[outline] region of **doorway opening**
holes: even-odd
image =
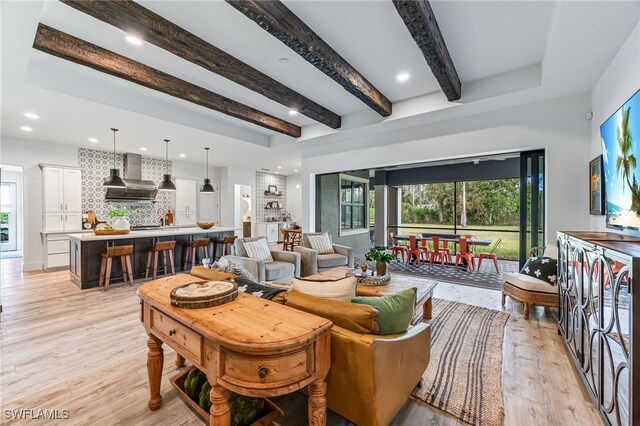
[[[23,210],[22,206],[23,196],[23,171],[21,166],[0,165],[0,256],[2,259],[9,258],[22,258],[23,240]]]

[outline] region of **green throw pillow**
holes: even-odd
[[[414,314],[417,295],[417,288],[413,287],[396,293],[379,297],[355,297],[351,299],[352,303],[369,305],[379,309],[379,320],[380,334],[383,335],[395,334],[405,332],[410,324]]]

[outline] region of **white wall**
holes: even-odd
[[[287,181],[286,202],[287,210],[291,215],[292,221],[296,221],[300,224],[302,221],[302,195],[301,174],[296,174],[287,176]]]
[[[42,269],[42,245],[40,232],[42,228],[42,173],[37,164],[41,163],[70,166],[78,166],[78,149],[73,146],[33,141],[24,139],[9,138],[3,136],[1,142],[0,163],[23,167],[23,202],[24,216],[23,267],[25,271]]]
[[[325,153],[309,157],[303,149],[302,170],[302,203],[303,225],[305,229],[313,229],[315,219],[314,214],[313,175],[320,173],[364,169],[388,165],[412,163],[450,158],[474,156],[480,154],[509,152],[545,148],[547,160],[546,165],[547,187],[546,202],[547,209],[546,226],[548,240],[555,240],[555,233],[560,230],[588,230],[590,225],[588,207],[588,164],[590,152],[590,124],[584,117],[590,109],[590,98],[588,93],[566,98],[496,111],[464,118],[413,128],[403,129],[388,135],[383,134],[378,137],[402,142],[365,148],[359,141],[347,141],[322,147]],[[351,142],[359,148],[349,151]],[[319,147],[313,147],[315,153]]]
[[[235,185],[244,185],[254,187],[255,183],[255,171],[247,169],[225,167],[220,169],[221,205],[221,226],[226,227],[235,227],[235,207],[236,203],[235,198]],[[255,197],[252,195],[252,204],[251,209],[255,212]],[[242,229],[238,229],[237,235],[242,235]],[[254,235],[253,229],[251,234]]]
[[[602,148],[599,127],[635,93],[640,89],[640,24],[638,24],[616,55],[601,77],[591,93],[591,101],[593,116],[591,123],[591,140],[590,159],[602,154]],[[593,215],[591,219],[591,226],[593,230],[606,230],[605,217]]]

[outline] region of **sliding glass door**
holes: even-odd
[[[544,188],[545,184],[544,163],[544,150],[524,152],[520,154],[520,242],[519,260],[521,267],[525,263],[528,256],[529,250],[533,247],[541,246],[545,244],[544,211]]]

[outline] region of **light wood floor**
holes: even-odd
[[[4,311],[0,324],[0,380],[1,424],[27,424],[5,418],[5,410],[18,409],[69,410],[69,420],[32,421],[28,424],[98,425],[164,425],[201,424],[179,399],[168,381],[178,371],[173,363],[174,352],[165,345],[165,373],[163,379],[164,406],[154,413],[147,409],[146,336],[139,320],[139,306],[134,287],[111,286],[108,292],[94,289],[81,291],[68,280],[68,272],[40,273],[21,273],[19,259],[7,259],[0,262],[0,296]],[[508,300],[506,310],[512,314],[506,326],[503,381],[506,425],[602,425],[593,405],[582,392],[555,328],[555,313],[550,309],[533,308],[529,322],[522,319],[522,307]],[[442,283],[436,288],[436,296],[500,310],[500,292]],[[394,421],[395,425],[454,425],[457,421],[419,401],[409,399]],[[287,413],[280,425],[300,425],[306,423],[306,398],[299,393],[278,398],[277,402]],[[344,419],[330,412],[329,425],[349,425]]]

